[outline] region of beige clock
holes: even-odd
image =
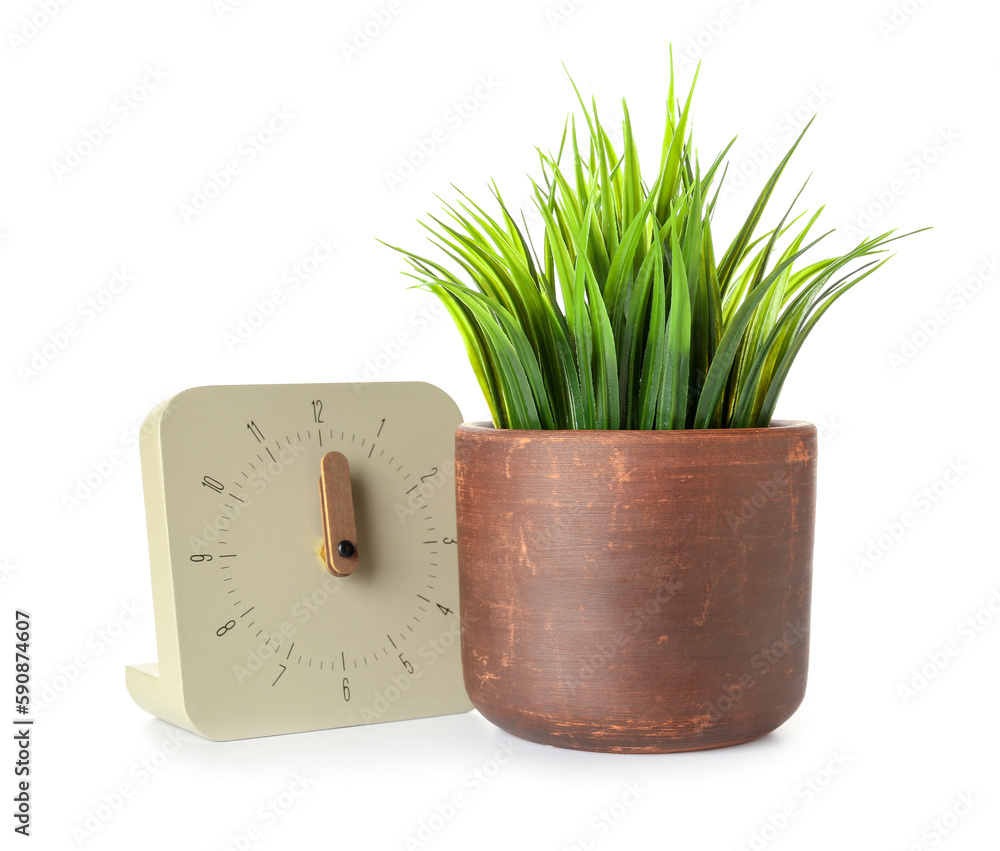
[[[455,403],[439,388],[420,382],[383,383],[198,387],[176,395],[146,422],[141,452],[153,590],[158,662],[126,668],[127,689],[138,705],[165,720],[217,741],[463,712],[471,708],[461,680],[454,491],[454,432],[462,417]]]

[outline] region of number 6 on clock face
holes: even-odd
[[[454,432],[462,418],[455,403],[437,387],[417,382],[361,384],[204,386],[178,394],[146,420],[141,451],[159,662],[126,668],[127,687],[134,700],[150,713],[212,739],[226,740],[462,712],[472,709],[462,683],[459,634],[454,483]]]

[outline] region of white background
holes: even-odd
[[[12,645],[14,607],[32,612],[36,706],[33,843],[43,848],[227,847],[466,848],[993,848],[1000,825],[996,672],[1000,642],[996,512],[997,113],[996,4],[984,2],[727,0],[705,3],[580,2],[478,4],[448,0],[361,3],[182,0],[157,4],[96,0],[62,4],[7,0],[0,12],[0,241],[3,476],[0,549],[5,640]],[[847,247],[846,229],[935,228],[900,244],[898,257],[832,309],[800,355],[776,413],[822,426],[810,684],[802,709],[776,733],[738,748],[665,756],[600,756],[514,742],[477,714],[225,744],[184,736],[135,707],[124,690],[124,665],[156,659],[136,430],[152,406],[183,388],[205,384],[417,379],[439,384],[470,420],[487,414],[456,334],[425,294],[407,289],[400,258],[375,240],[420,247],[419,217],[454,197],[451,182],[485,203],[494,177],[511,205],[525,202],[535,145],[554,149],[574,100],[561,61],[614,125],[626,95],[648,172],[656,168],[671,40],[684,88],[702,58],[693,122],[704,163],[738,132],[729,175],[747,175],[724,199],[715,232],[722,243],[807,114],[820,115],[793,160],[776,208],[813,172],[802,206],[825,205],[831,251]],[[324,237],[340,247],[245,339],[231,337]],[[240,172],[195,216],[183,211],[231,159]],[[289,116],[271,144],[248,159],[246,144],[277,111]],[[307,787],[272,824],[259,811],[287,792],[297,772]],[[398,182],[386,180],[438,130],[436,148]],[[344,49],[380,15],[391,22],[352,52]],[[122,268],[132,282],[116,294],[107,285]],[[88,477],[97,485],[76,504],[68,500]],[[87,141],[104,120],[109,132],[85,155]],[[117,808],[108,804],[124,782],[131,793]],[[14,781],[5,759],[4,801]]]

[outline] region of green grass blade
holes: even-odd
[[[696,70],[687,99],[676,125],[670,119],[673,109],[673,89],[671,76],[671,89],[668,95],[668,116],[667,125],[664,135],[660,170],[653,189],[656,199],[654,208],[657,221],[663,224],[668,218],[670,205],[676,190],[688,118],[693,94],[698,74]]]
[[[762,405],[758,419],[755,425],[759,427],[767,427],[770,423],[778,396],[782,389],[792,363],[812,329],[818,321],[839,297],[883,265],[890,258],[886,258],[846,284],[834,289],[814,312],[802,329],[797,332],[794,339],[790,344],[772,378]]]
[[[742,260],[766,206],[780,177],[792,155],[812,123],[814,117],[806,125],[767,181],[764,188],[756,200],[746,220],[721,261],[719,266],[718,275],[721,290],[724,294],[729,284],[731,276]]]
[[[708,371],[699,399],[694,420],[694,428],[709,428],[720,404],[727,385],[730,370],[743,334],[751,318],[753,311],[764,297],[778,277],[796,259],[825,237],[829,232],[819,237],[787,260],[780,263],[775,269],[747,298],[739,308],[725,330]]]
[[[690,289],[687,272],[675,229],[671,234],[673,261],[671,272],[671,294],[665,355],[666,365],[662,375],[662,382],[660,390],[660,407],[658,427],[664,429],[684,429],[686,424],[689,390],[691,331]]]
[[[648,255],[653,257],[652,294],[648,322],[648,332],[645,339],[645,350],[639,389],[638,419],[635,425],[641,429],[651,429],[655,428],[657,405],[660,392],[662,372],[664,368],[667,314],[664,282],[664,269],[661,251],[651,250]]]
[[[500,397],[500,380],[497,368],[487,344],[480,330],[462,304],[441,286],[433,284],[425,284],[420,287],[434,293],[440,300],[455,323],[464,344],[472,368],[489,407],[494,426],[498,428],[511,428],[505,409],[496,402]]]
[[[468,310],[478,324],[481,334],[498,366],[500,388],[506,405],[510,428],[531,429],[541,429],[542,423],[537,408],[530,378],[518,357],[516,347],[507,336],[497,317],[506,311],[501,306],[493,304],[488,307],[484,304],[485,297],[473,290],[448,283],[437,284],[447,291]],[[521,347],[528,347],[527,339],[522,336]]]

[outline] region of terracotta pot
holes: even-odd
[[[791,716],[804,697],[807,667],[816,477],[816,427],[805,422],[774,422],[770,428],[672,431],[536,431],[495,429],[488,423],[465,423],[456,431],[456,472],[462,649],[465,684],[473,704],[487,719],[516,736],[562,747],[614,752],[664,752],[718,747],[745,742],[772,731]]]

